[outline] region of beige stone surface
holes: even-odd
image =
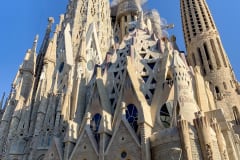
[[[7,160],[113,160],[177,160],[181,159],[196,160],[240,160],[240,144],[239,133],[240,118],[239,109],[240,105],[239,84],[236,80],[229,61],[225,52],[209,9],[205,0],[181,0],[180,4],[187,55],[180,52],[177,45],[175,36],[165,37],[162,33],[160,15],[156,10],[144,11],[138,0],[120,0],[117,6],[110,6],[109,0],[70,0],[65,14],[60,16],[60,20],[52,33],[54,19],[50,16],[44,39],[39,51],[36,50],[38,35],[34,40],[32,48],[27,50],[26,54],[13,82],[12,89],[4,109],[0,114],[0,159]],[[4,105],[1,100],[0,106]]]

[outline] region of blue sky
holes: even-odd
[[[8,93],[11,87],[10,87],[20,64],[22,63],[25,53],[28,48],[31,48],[33,40],[36,34],[40,34],[40,42],[42,41],[47,23],[47,19],[49,16],[53,16],[57,24],[59,15],[64,12],[67,4],[67,0],[37,0],[39,1],[31,0],[7,0],[0,3],[0,17],[1,21],[0,30],[0,70],[0,97],[4,91]],[[239,18],[240,16],[240,0],[235,0],[227,1],[207,0],[208,3],[221,37],[225,49],[238,79],[240,80],[240,41],[238,40],[240,35],[240,28],[239,30],[240,22]],[[170,23],[175,23],[175,28],[169,31],[170,36],[172,34],[176,35],[178,44],[181,50],[185,50],[181,25],[179,0],[149,0],[144,9],[157,9],[160,13],[161,17],[165,18]]]

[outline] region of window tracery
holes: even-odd
[[[138,111],[135,105],[131,104],[127,106],[126,114],[126,118],[128,121],[131,127],[133,128],[136,133],[138,129],[138,121],[137,123],[138,119]]]

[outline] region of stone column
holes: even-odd
[[[220,128],[218,124],[217,125],[217,121],[214,117],[214,119],[212,119],[212,121],[211,125],[214,130],[215,131],[217,140],[220,153],[223,160],[229,160],[228,154],[227,152],[225,140],[222,133]]]
[[[230,130],[230,128],[225,128],[227,129],[222,130],[222,133],[224,137],[227,147],[228,145],[227,150],[229,157],[230,160],[239,160],[236,148],[234,141],[234,138]]]
[[[191,147],[190,138],[189,131],[188,122],[181,116],[180,116],[177,123],[178,128],[180,136],[181,142],[183,153],[183,159],[190,160],[192,160],[192,154]]]
[[[104,157],[106,146],[107,148],[108,142],[110,141],[111,135],[110,137],[112,129],[110,127],[109,129],[109,124],[111,124],[111,120],[110,120],[112,117],[111,118],[106,116],[103,112],[103,114],[100,127],[99,128],[100,139],[99,142],[99,160],[103,160],[106,158]]]
[[[149,138],[151,134],[151,128],[148,124],[144,123],[140,123],[142,124],[139,124],[139,128],[141,136],[141,142],[142,158],[144,160],[151,160],[150,144]]]
[[[69,120],[68,123],[68,129],[65,136],[64,141],[65,145],[64,152],[64,160],[69,160],[69,158],[73,150],[76,143],[77,137],[77,133],[78,125],[73,121]]]
[[[202,152],[204,160],[213,160],[213,149],[212,144],[211,137],[210,133],[211,129],[210,125],[207,119],[202,112],[198,112],[197,114],[196,112],[196,119],[194,119],[194,123],[195,127],[196,127],[200,142]]]
[[[146,118],[144,121],[140,122],[139,121],[138,119],[138,123],[139,129],[137,130],[141,131],[138,133],[140,133],[141,141],[140,140],[141,144],[141,149],[142,159],[145,160],[151,160],[151,156],[150,143],[150,139],[149,139],[151,135],[152,129],[152,127],[146,122]],[[143,103],[141,104],[142,108],[146,107]]]

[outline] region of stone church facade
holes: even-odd
[[[171,25],[162,26],[159,14],[156,10],[144,11],[138,0],[120,0],[117,5],[111,6],[109,0],[69,0],[66,13],[60,16],[60,21],[52,32],[54,19],[50,18],[43,41],[37,54],[38,35],[35,39],[32,48],[27,50],[24,60],[17,73],[12,85],[12,89],[4,108],[1,112],[0,135],[0,159],[7,160],[170,160],[240,160],[240,113],[240,87],[224,49],[215,24],[205,0],[181,0],[181,14],[187,55],[180,51],[177,45],[175,36],[167,37],[163,31]]]

